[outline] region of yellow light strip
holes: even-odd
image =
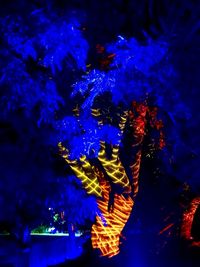
[[[100,186],[94,169],[86,159],[85,155],[81,157],[79,162],[76,160],[70,160],[69,157],[69,153],[67,149],[63,146],[61,142],[59,142],[58,146],[61,155],[69,165],[74,172],[77,177],[82,181],[82,183],[88,194],[93,194],[99,197],[101,196],[102,191]],[[81,165],[82,162],[82,167]]]
[[[129,114],[128,111],[124,111],[122,116],[120,117],[121,119],[119,123],[119,127],[121,131],[121,135],[123,133],[126,123],[128,115]]]
[[[131,192],[131,188],[129,180],[124,168],[119,158],[119,145],[113,146],[112,151],[111,159],[108,159],[106,156],[105,146],[105,142],[101,142],[100,144],[101,148],[99,154],[98,153],[98,158],[105,170],[107,174],[115,184],[118,184],[124,188],[127,193],[129,192],[130,193]]]
[[[91,109],[91,112],[93,116],[98,117],[101,115],[100,109]]]

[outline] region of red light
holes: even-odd
[[[181,235],[184,239],[189,240],[193,240],[193,236],[191,234],[192,226],[195,214],[200,204],[200,197],[196,197],[196,198],[192,200],[188,209],[184,212],[182,222],[181,231]],[[200,242],[192,242],[192,246],[200,246]]]

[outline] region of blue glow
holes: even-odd
[[[6,98],[7,92],[5,92],[5,97],[1,99],[4,111],[8,110],[12,111],[18,109],[19,107],[23,109],[27,116],[31,116],[33,111],[39,106],[40,110],[38,116],[38,127],[43,123],[53,124],[55,120],[55,113],[63,103],[63,99],[58,92],[57,87],[58,73],[69,68],[76,70],[85,70],[86,66],[87,55],[89,47],[87,41],[83,38],[79,23],[73,19],[73,23],[64,20],[60,20],[52,15],[47,16],[42,9],[37,12],[33,12],[31,16],[31,22],[27,24],[24,23],[23,18],[16,16],[1,19],[2,28],[1,33],[4,37],[5,47],[1,54],[4,60],[1,62],[0,79],[1,85],[13,96],[10,98]]]
[[[90,114],[86,113],[82,113],[79,118],[72,117],[67,117],[62,121],[57,124],[57,128],[59,131],[59,140],[64,141],[68,144],[68,148],[70,153],[70,157],[74,159],[79,158],[82,154],[93,157],[97,156],[100,148],[100,141],[104,140],[105,142],[114,144],[118,144],[120,140],[120,131],[116,127],[109,125],[98,126],[98,121],[93,118]],[[80,121],[78,123],[78,118]]]
[[[112,63],[112,66],[117,67],[128,68],[126,67],[132,68],[134,67],[146,75],[150,75],[151,68],[156,64],[160,62],[167,52],[167,47],[166,43],[164,43],[153,41],[149,41],[149,43],[145,45],[140,44],[136,39],[132,38],[131,37],[128,41],[124,38],[120,38],[118,41],[112,44],[107,46],[107,51],[116,55]]]
[[[80,256],[82,254],[83,250],[82,246],[85,241],[87,241],[82,238],[75,238],[73,239],[69,237],[60,237],[62,238],[55,237],[51,237],[49,241],[44,244],[43,242],[41,243],[36,243],[32,248],[29,258],[29,265],[27,266],[34,267],[44,267],[52,265],[60,264],[61,263],[66,262]]]
[[[128,40],[121,38],[117,42],[107,46],[107,51],[115,54],[110,70],[106,72],[97,70],[91,70],[88,74],[83,76],[81,80],[74,85],[74,89],[72,93],[72,97],[78,93],[85,96],[89,91],[89,95],[85,100],[82,106],[84,108],[92,107],[96,96],[103,95],[104,92],[110,92],[114,103],[124,102],[126,105],[130,105],[130,99],[134,99],[140,101],[145,99],[147,93],[155,93],[159,95],[158,91],[162,90],[159,86],[165,81],[164,76],[166,72],[163,67],[159,74],[157,72],[160,68],[159,64],[164,58],[168,51],[166,43],[161,43],[154,41],[152,41],[145,45],[141,44],[132,38]],[[163,63],[164,66],[167,63]]]
[[[68,24],[64,22],[56,25],[52,25],[45,33],[40,34],[41,45],[45,50],[46,54],[41,62],[45,67],[50,67],[54,74],[57,68],[60,72],[62,69],[62,64],[63,62],[67,63],[67,56],[70,55],[74,58],[77,64],[76,68],[77,67],[84,70],[86,66],[87,53],[89,47],[85,39],[82,38],[82,34],[78,29],[79,25]]]
[[[112,79],[109,79],[109,75],[107,75],[103,72],[98,70],[93,70],[89,72],[89,74],[83,76],[83,81],[78,82],[74,85],[74,89],[72,93],[72,97],[76,95],[77,93],[81,93],[81,95],[85,95],[89,90],[90,93],[88,97],[84,102],[82,106],[83,110],[85,108],[91,107],[94,101],[95,97],[102,94],[106,91],[109,91],[114,85],[115,81],[113,76]]]

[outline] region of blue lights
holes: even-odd
[[[62,97],[58,91],[57,85],[59,78],[62,72],[71,69],[75,71],[84,71],[86,67],[86,63],[89,46],[87,42],[83,37],[79,24],[75,20],[71,23],[64,19],[58,19],[52,14],[48,16],[42,9],[37,12],[32,13],[28,22],[24,22],[24,18],[17,16],[9,16],[1,20],[2,26],[1,33],[4,38],[4,48],[1,52],[3,59],[1,63],[0,79],[2,87],[6,88],[5,95],[1,100],[4,110],[16,110],[21,107],[28,116],[36,116],[33,113],[35,109],[40,109],[37,120],[39,126],[41,122],[46,123],[53,124],[55,120],[55,113],[63,103]],[[63,89],[68,90],[63,82]],[[8,92],[12,96],[7,98]]]
[[[80,95],[85,95],[90,92],[88,97],[85,100],[82,106],[84,108],[91,107],[93,104],[96,96],[103,95],[104,92],[110,92],[112,95],[112,100],[116,105],[123,101],[126,105],[130,105],[131,98],[140,101],[145,99],[147,93],[151,93],[159,95],[163,93],[162,90],[163,83],[166,82],[161,71],[158,75],[160,68],[164,71],[161,66],[161,64],[165,65],[170,63],[166,63],[166,56],[168,49],[167,44],[152,40],[145,44],[140,43],[133,38],[127,39],[120,37],[117,42],[107,46],[107,52],[114,54],[113,60],[110,66],[110,70],[106,72],[97,70],[91,70],[88,74],[83,76],[81,81],[77,82],[74,86],[72,96],[76,95],[79,91]],[[162,87],[161,84],[161,79],[162,81]]]
[[[115,54],[115,56],[111,66],[116,67],[135,69],[140,71],[146,75],[150,75],[151,73],[151,68],[155,65],[161,61],[166,54],[168,49],[167,50],[167,45],[166,43],[162,43],[158,41],[149,40],[147,44],[143,44],[139,43],[136,39],[132,38],[128,40],[120,36],[119,40],[117,42],[107,46],[107,51]]]
[[[89,47],[87,41],[83,38],[81,32],[77,29],[81,26],[63,22],[53,25],[48,28],[46,32],[40,34],[39,38],[40,44],[45,51],[45,55],[41,62],[45,67],[49,67],[54,75],[56,68],[61,72],[63,63],[68,64],[69,60],[67,57],[70,56],[74,58],[76,65],[69,66],[72,67],[77,68],[85,70],[88,49]]]
[[[72,159],[77,159],[82,155],[86,155],[90,157],[97,157],[100,147],[100,141],[104,139],[107,143],[118,144],[120,140],[120,135],[119,137],[120,132],[117,128],[109,124],[105,125],[99,125],[97,120],[93,118],[90,114],[86,113],[82,113],[79,118],[73,117],[65,117],[65,119],[57,124],[57,128],[59,132],[59,140],[67,142],[71,160]]]

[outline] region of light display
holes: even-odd
[[[79,179],[82,181],[83,185],[86,190],[88,194],[93,194],[97,196],[101,196],[101,189],[99,185],[98,180],[95,173],[94,167],[90,165],[85,156],[82,156],[79,161],[77,160],[70,160],[69,157],[69,153],[67,149],[63,146],[61,142],[58,145],[60,152],[65,160],[70,166],[71,168]],[[82,166],[81,164],[82,162]]]
[[[112,154],[111,159],[109,159],[106,157],[106,153],[105,144],[103,141],[101,144],[101,149],[99,153],[98,158],[101,163],[107,174],[111,179],[112,182],[119,185],[125,189],[127,193],[130,193],[130,189],[131,191],[129,180],[124,169],[124,168],[119,159],[119,146],[114,146],[112,150]]]
[[[103,256],[112,257],[120,251],[120,236],[135,204],[138,200],[137,195],[140,185],[140,175],[142,166],[143,181],[140,194],[142,200],[134,216],[136,223],[136,231],[158,232],[171,237],[180,221],[180,213],[191,196],[199,196],[199,128],[200,116],[198,111],[199,79],[199,35],[196,8],[190,1],[183,1],[178,9],[167,1],[148,1],[140,5],[131,3],[137,1],[117,1],[118,5],[113,5],[113,1],[105,1],[105,5],[96,3],[86,7],[83,1],[78,1],[81,6],[77,11],[77,2],[74,6],[64,1],[32,1],[15,5],[13,1],[5,1],[7,7],[2,6],[1,29],[1,67],[0,72],[1,142],[0,147],[2,156],[1,163],[1,208],[0,221],[6,228],[23,242],[23,232],[34,225],[50,219],[46,217],[46,211],[50,206],[59,213],[63,223],[59,230],[68,231],[71,225],[89,228],[88,220],[93,222],[92,233],[92,245],[100,251]],[[191,246],[199,246],[199,198],[195,198],[183,215],[182,236]],[[62,163],[57,157],[57,143],[62,156],[74,175]],[[167,135],[167,149],[157,155],[153,152],[165,146],[165,134]],[[187,183],[189,188],[182,193],[182,183]],[[160,228],[160,219],[166,216]],[[166,123],[164,134],[162,119]],[[119,20],[109,20],[112,15]],[[162,120],[157,120],[158,108],[159,115]],[[129,11],[134,8],[134,15]],[[175,13],[176,20],[171,19]],[[68,9],[63,7],[69,4]]]
[[[61,154],[74,172],[81,181],[88,194],[92,194],[96,196],[99,211],[96,217],[96,221],[92,228],[92,244],[94,248],[98,248],[103,256],[111,257],[119,253],[120,235],[130,215],[136,197],[139,189],[139,179],[140,169],[143,153],[143,145],[145,137],[148,133],[150,127],[154,131],[159,132],[152,141],[152,151],[157,148],[162,149],[165,145],[165,138],[163,130],[163,121],[157,119],[157,107],[151,106],[149,96],[152,89],[151,78],[151,67],[161,61],[167,50],[167,46],[154,43],[149,46],[140,47],[135,39],[126,40],[120,36],[118,42],[105,48],[99,44],[96,46],[97,52],[100,56],[100,70],[96,69],[92,69],[82,76],[82,80],[75,83],[73,87],[72,97],[78,95],[83,97],[83,101],[79,108],[74,109],[75,120],[70,119],[73,123],[72,128],[77,129],[72,136],[69,126],[67,134],[72,137],[68,140],[68,149],[65,148],[62,143],[58,143]],[[112,96],[112,103],[120,107],[114,117],[112,113],[112,104],[104,101],[101,97],[108,91]],[[123,148],[127,133],[129,137],[126,145],[130,154],[125,156],[125,162],[122,155],[127,154]],[[97,97],[101,98],[100,102],[104,102],[103,107],[97,105]],[[142,79],[146,76],[146,84]],[[158,144],[156,147],[156,138],[158,138]],[[125,103],[124,109],[120,104]],[[134,100],[130,105],[130,98]],[[137,78],[133,79],[133,73]],[[151,55],[143,57],[144,54]],[[152,56],[156,52],[156,57]],[[141,76],[137,76],[140,71]],[[77,130],[79,126],[81,131]],[[143,58],[142,63],[140,56]]]
[[[136,151],[132,161],[129,166],[133,180],[130,180],[122,163],[119,155],[121,138],[116,145],[111,145],[111,155],[108,157],[106,150],[106,142],[102,140],[100,142],[100,148],[98,154],[97,159],[100,164],[101,168],[92,163],[88,160],[86,155],[81,155],[79,159],[71,160],[69,152],[62,144],[61,142],[58,144],[61,155],[69,165],[76,175],[81,181],[88,194],[92,194],[98,196],[97,201],[99,212],[96,217],[96,221],[92,228],[92,244],[93,248],[98,248],[103,256],[111,257],[119,253],[120,237],[122,231],[131,213],[134,204],[134,200],[138,192],[140,167],[142,155],[142,144],[146,133],[147,113],[149,117],[151,127],[159,130],[163,127],[162,121],[158,123],[156,117],[157,113],[155,108],[151,109],[148,107],[146,103],[137,103],[133,101],[131,110],[124,112],[120,117],[119,127],[120,131],[120,137],[122,137],[127,122],[131,128],[132,134],[132,147],[134,147]],[[99,128],[103,125],[103,121],[100,119],[101,115],[101,111],[98,109],[92,109],[92,114],[98,121]],[[162,140],[162,148],[164,144],[164,134],[160,131],[160,143]],[[114,192],[113,186],[114,184],[121,188],[120,192]],[[76,112],[75,116],[79,118],[80,114]],[[111,199],[111,195],[113,192],[113,199]]]
[[[79,160],[71,160],[69,151],[63,146],[61,142],[58,144],[61,155],[69,165],[76,175],[81,181],[88,194],[96,195],[99,212],[96,217],[96,222],[93,224],[91,234],[92,244],[93,248],[98,248],[103,256],[111,257],[119,253],[120,237],[123,229],[131,213],[134,204],[134,200],[138,192],[140,166],[142,155],[142,144],[146,133],[147,113],[149,117],[151,126],[159,130],[164,126],[160,123],[158,128],[157,126],[156,111],[149,108],[146,103],[137,103],[133,101],[131,111],[126,111],[120,116],[119,127],[120,131],[119,136],[121,138],[127,125],[128,124],[131,129],[132,135],[132,145],[135,149],[135,156],[131,155],[132,160],[129,166],[131,173],[132,179],[126,175],[127,173],[120,159],[120,144],[121,140],[116,144],[110,144],[110,156],[107,155],[106,146],[106,142],[100,139],[100,148],[98,152],[97,158],[99,165],[92,164],[88,159],[86,155],[81,155]],[[100,119],[101,115],[101,111],[98,109],[92,109],[92,114],[98,121],[99,129],[103,125],[103,121]],[[76,112],[75,116],[79,118],[80,114]],[[114,185],[119,189],[115,192]]]
[[[91,233],[92,235],[92,244],[93,248],[98,248],[103,256],[111,257],[119,253],[120,237],[122,231],[131,213],[134,202],[130,196],[126,197],[122,195],[115,194],[114,199],[114,205],[111,210],[108,210],[109,202],[109,195],[111,188],[108,182],[104,181],[101,184],[103,192],[103,198],[98,200],[98,205],[101,215],[97,215],[95,224],[93,224]]]
[[[200,204],[200,197],[197,197],[192,200],[188,209],[184,212],[183,217],[181,229],[181,235],[184,239],[192,241],[192,246],[200,246],[200,242],[194,241],[194,239],[191,232],[192,230],[192,226],[194,219],[195,214]]]

